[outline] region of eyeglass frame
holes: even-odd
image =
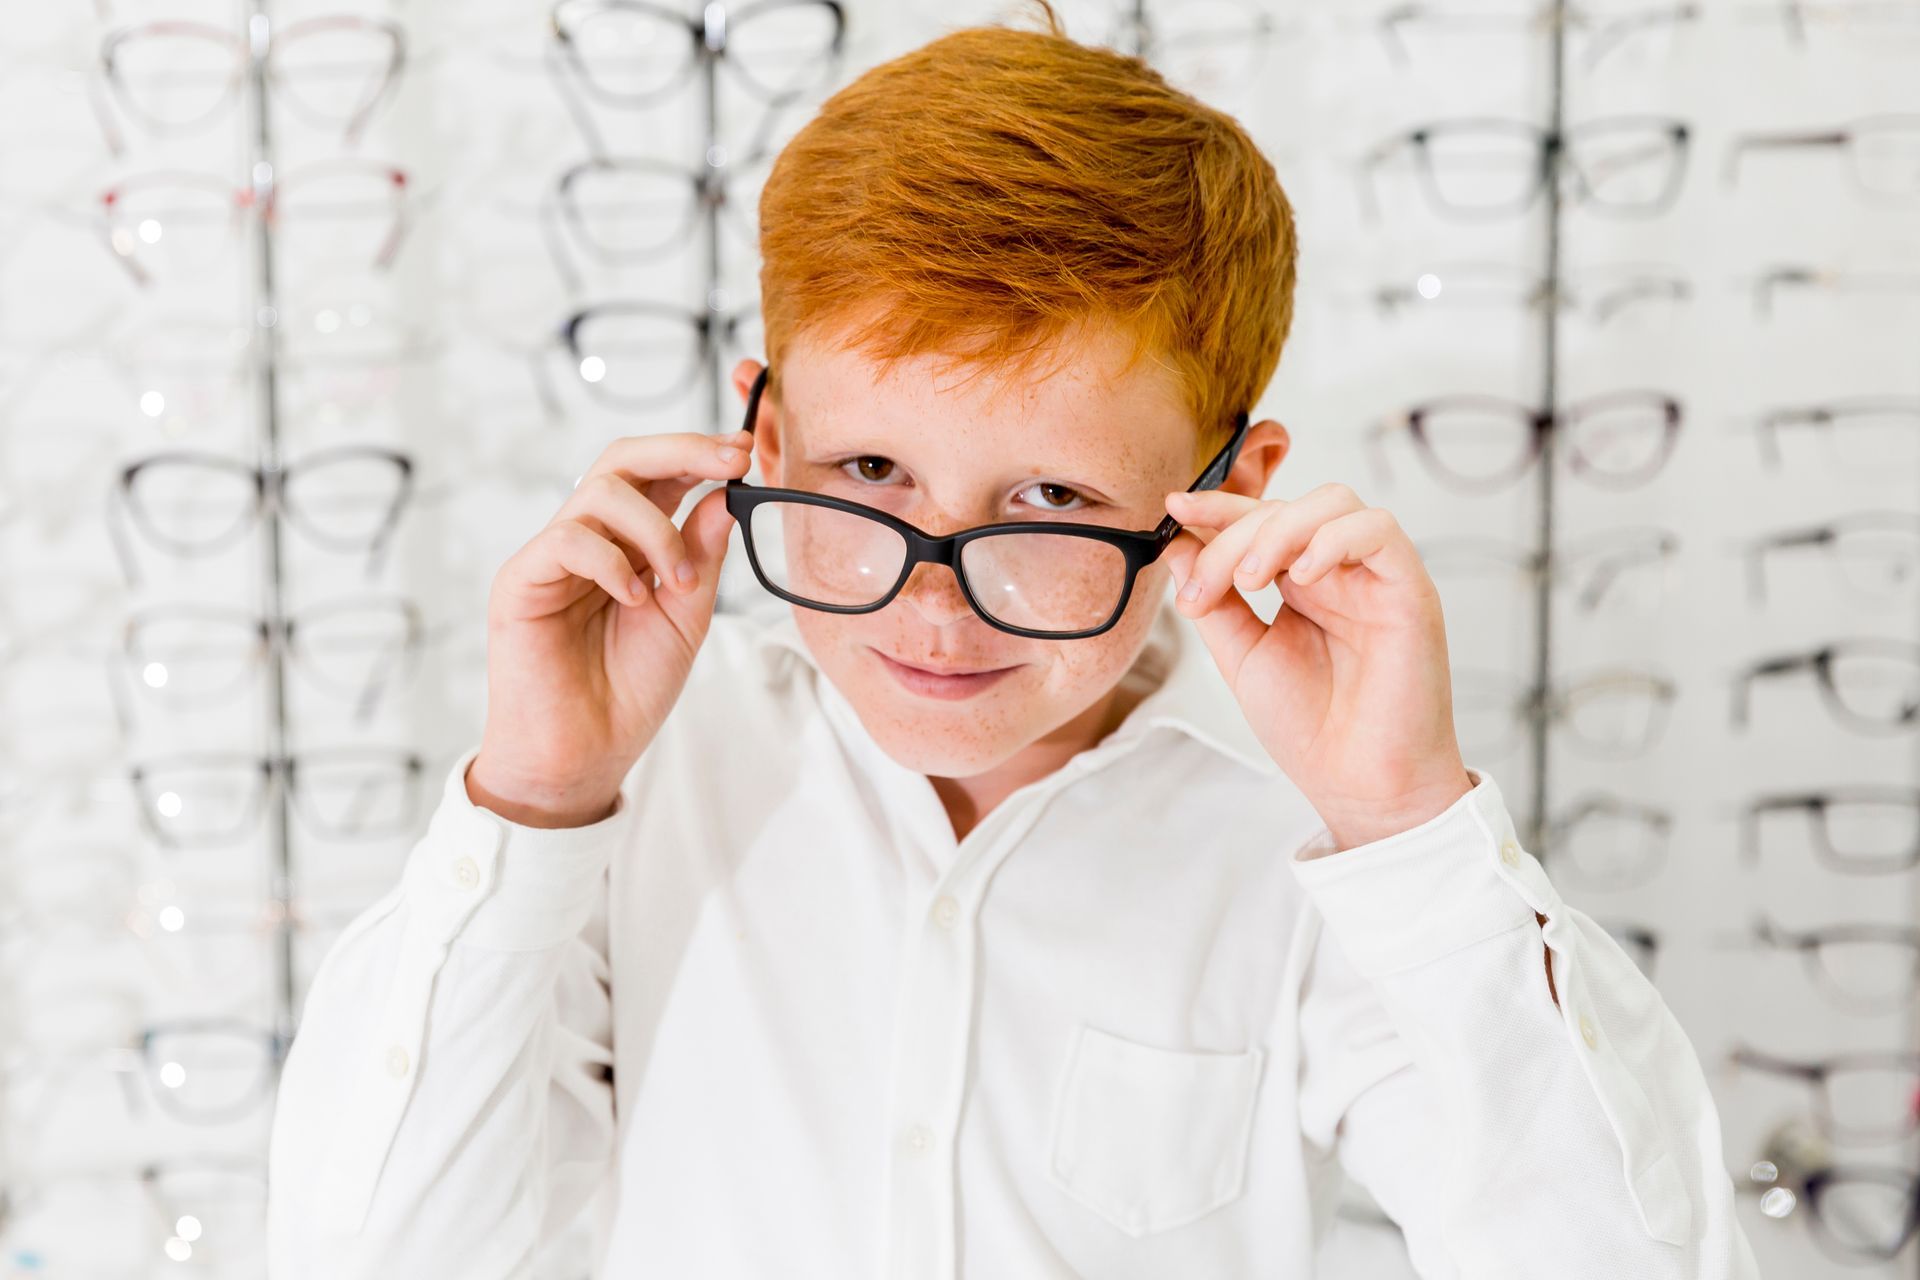
[[[1152,530],[1134,531],[1084,523],[1017,521],[991,523],[936,536],[888,512],[847,499],[801,490],[757,485],[731,478],[726,485],[726,509],[740,526],[749,562],[760,584],[781,600],[823,612],[849,615],[876,612],[894,601],[921,562],[946,566],[975,615],[997,630],[1030,639],[1063,640],[1091,638],[1112,629],[1126,610],[1139,572],[1159,559],[1182,525],[1169,514]],[[1126,559],[1126,573],[1116,606],[1108,618],[1096,627],[1067,632],[1025,628],[990,617],[974,594],[960,561],[961,550],[971,541],[989,536],[1038,534],[1088,538],[1117,548]],[[774,585],[762,567],[750,532],[751,514],[758,505],[775,501],[795,502],[868,518],[902,536],[907,552],[897,580],[878,600],[865,606],[827,605],[799,597]],[[1235,413],[1234,434],[1187,489],[1187,493],[1217,488],[1226,477],[1243,446],[1251,416],[1245,409]],[[755,432],[759,404],[771,367],[763,365],[749,392],[742,429],[751,435]]]

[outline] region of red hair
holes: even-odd
[[[777,156],[760,198],[762,306],[773,396],[783,353],[797,335],[826,330],[878,362],[935,354],[954,364],[1015,369],[1030,376],[1044,350],[1082,323],[1111,323],[1132,340],[1125,368],[1147,355],[1171,367],[1197,426],[1203,456],[1225,440],[1237,410],[1251,410],[1276,368],[1291,321],[1296,251],[1293,212],[1271,165],[1236,120],[1175,89],[1142,60],[1070,40],[1044,0],[1045,31],[986,26],[959,30],[868,70],[829,98]]]

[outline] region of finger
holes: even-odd
[[[551,522],[510,559],[502,574],[502,582],[542,589],[576,578],[597,585],[614,599],[632,607],[644,602],[649,591],[625,552],[611,541],[578,520],[564,519]]]
[[[1167,511],[1182,525],[1187,527],[1219,529],[1227,526],[1261,504],[1261,500],[1223,490],[1172,491],[1166,495]]]
[[[1218,532],[1195,558],[1190,568],[1190,577],[1178,595],[1178,604],[1188,616],[1198,616],[1212,607],[1232,586],[1232,568],[1255,542],[1260,529],[1287,509],[1283,503],[1255,505],[1233,523]]]
[[[1333,484],[1319,487],[1294,502],[1285,505],[1257,528],[1254,540],[1218,557],[1204,557],[1196,570],[1202,577],[1256,591],[1271,583],[1304,549],[1317,530],[1329,521],[1366,509],[1354,492],[1345,485]]]
[[[1245,599],[1238,592],[1229,592],[1224,600],[1193,617],[1193,623],[1223,676],[1232,687],[1244,658],[1266,631],[1266,626]],[[1192,566],[1205,547],[1191,530],[1183,530],[1169,544],[1164,556],[1168,561],[1178,592],[1189,579]]]
[[[741,431],[718,437],[696,432],[682,432],[622,437],[611,442],[581,476],[578,486],[602,474],[619,475],[671,516],[688,490],[705,481],[744,477],[750,465],[751,434]]]
[[[582,481],[562,506],[558,518],[599,521],[606,531],[638,550],[644,563],[636,563],[634,569],[643,575],[648,567],[672,590],[684,594],[698,587],[697,570],[692,566],[680,532],[665,513],[624,478],[614,472],[602,472]]]
[[[1391,513],[1381,508],[1369,508],[1330,520],[1319,528],[1289,567],[1289,576],[1300,585],[1311,585],[1342,564],[1361,564],[1384,581],[1397,582],[1422,571],[1415,549]]]

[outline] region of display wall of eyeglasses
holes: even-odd
[[[275,1077],[315,963],[344,922],[391,884],[436,799],[430,788],[482,725],[486,586],[614,435],[738,425],[730,365],[759,354],[755,200],[769,160],[823,94],[864,67],[1005,7],[990,0],[645,5],[636,0],[68,0],[20,7],[0,30],[0,734],[0,1275],[260,1275],[263,1152]],[[1920,2],[1396,4],[1235,0],[1061,0],[1073,33],[1145,55],[1175,82],[1241,117],[1273,159],[1301,218],[1299,319],[1262,415],[1286,421],[1296,443],[1275,495],[1338,479],[1402,517],[1442,585],[1468,760],[1495,773],[1560,886],[1638,957],[1693,1037],[1720,1103],[1729,1169],[1769,1276],[1914,1276],[1920,1109],[1920,768],[1920,83]],[[1407,1274],[1394,1233],[1357,1199],[1328,1255],[1328,1274]],[[778,613],[735,549],[720,607]],[[583,1273],[580,1234],[555,1246],[551,1274]]]

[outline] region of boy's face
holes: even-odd
[[[755,447],[765,484],[845,497],[892,513],[933,535],[1008,520],[1094,523],[1129,530],[1151,530],[1165,515],[1165,494],[1189,486],[1204,464],[1196,426],[1180,401],[1171,375],[1148,359],[1114,379],[1125,354],[1119,334],[1097,329],[1074,339],[1058,374],[1033,383],[979,367],[940,373],[934,356],[881,365],[852,350],[822,341],[795,340],[780,369],[781,405],[762,397]],[[876,742],[903,766],[931,776],[965,778],[996,768],[1034,742],[1097,713],[1137,655],[1162,601],[1169,573],[1162,560],[1141,571],[1121,619],[1099,636],[1065,641],[1028,639],[996,630],[971,610],[949,568],[921,563],[892,602],[869,614],[835,614],[794,606],[796,625],[819,666],[854,708]],[[1285,449],[1285,432],[1273,423],[1260,423],[1267,448],[1242,447],[1248,471],[1257,470],[1259,486]],[[929,669],[998,672],[934,688],[893,664]],[[743,360],[733,374],[743,402],[760,366]]]

